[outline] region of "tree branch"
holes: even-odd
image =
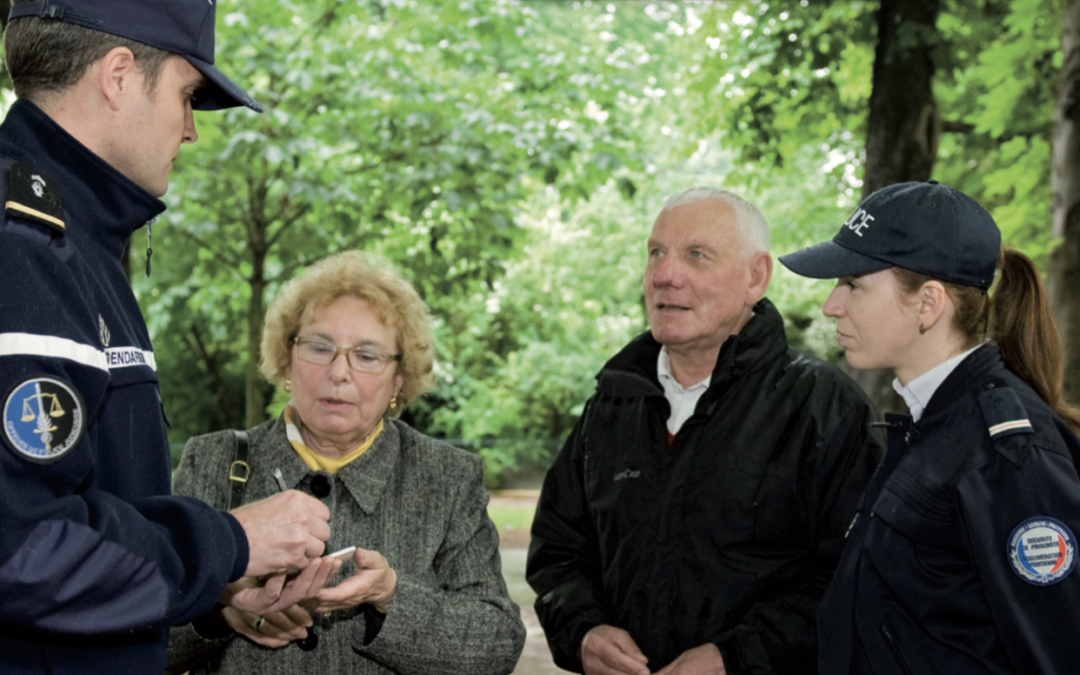
[[[960,133],[965,134],[973,132],[976,128],[974,124],[953,120],[942,120],[942,133]]]
[[[280,273],[276,275],[272,278],[268,278],[268,283],[279,283],[290,278],[297,269],[306,267],[315,262],[317,259],[300,259],[291,264],[283,265]],[[340,250],[350,250],[358,247],[361,242],[370,235],[364,233],[345,243]]]
[[[192,240],[201,248],[205,250],[219,263],[229,268],[239,270],[239,266],[242,261],[239,257],[230,257],[220,253],[203,239],[197,235],[185,230],[179,230],[180,234]],[[242,274],[240,278],[245,278]]]
[[[386,166],[389,162],[399,161],[407,157],[419,149],[437,146],[446,138],[447,134],[441,134],[417,145],[412,148],[381,157],[379,161],[362,165],[342,172],[345,175],[358,175],[379,168]]]
[[[305,40],[310,39],[316,43],[321,34],[332,25],[338,11],[343,4],[343,0],[331,0],[330,4],[316,20],[310,24],[309,30],[302,32],[296,36],[292,43],[282,50],[269,43],[263,44],[275,54],[293,54]],[[276,91],[276,79],[271,74],[270,90],[276,93],[278,100],[285,98],[290,87],[286,86],[282,91]]]
[[[290,217],[282,220],[281,224],[277,231],[270,235],[267,241],[267,249],[272,248],[280,237],[286,230],[297,222],[311,210],[311,203],[305,203]]]

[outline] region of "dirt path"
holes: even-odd
[[[500,553],[504,575],[511,598],[521,606],[521,615],[527,631],[527,636],[521,657],[512,675],[552,675],[563,674],[567,672],[555,666],[533,606],[536,596],[525,580],[525,570],[526,556],[529,538],[527,530],[501,533]],[[528,499],[535,507],[536,495],[523,495],[519,497],[492,497],[493,501],[513,499],[517,503]]]
[[[521,657],[512,675],[547,675],[564,674],[568,672],[558,668],[552,663],[552,658],[534,609],[530,607],[522,607],[522,617],[527,630],[527,636]]]

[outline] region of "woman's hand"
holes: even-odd
[[[392,604],[397,582],[397,575],[384,556],[378,552],[358,548],[353,556],[357,569],[355,574],[335,587],[321,589],[309,600],[302,602],[305,606],[316,611],[324,612],[351,607],[363,604],[372,604],[380,613],[387,614]]]
[[[314,596],[340,568],[341,562],[328,556],[313,560],[299,575],[290,578],[283,574],[274,575],[262,580],[251,577],[244,577],[228,585],[219,597],[218,602],[257,615],[266,616],[281,611],[303,600]]]
[[[233,630],[260,645],[272,648],[279,648],[294,640],[307,638],[308,633],[306,629],[313,624],[310,615],[297,604],[282,611],[271,614],[264,617],[231,607],[226,607],[222,611],[225,621]]]

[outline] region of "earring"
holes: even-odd
[[[393,396],[389,404],[389,409],[392,410],[396,408],[397,406],[397,399],[396,395],[394,396]]]
[[[919,325],[919,331],[920,335],[925,334],[927,330],[927,329],[921,322]]]
[[[292,379],[286,378],[283,385],[283,389],[287,392],[291,392],[292,388],[291,380]]]

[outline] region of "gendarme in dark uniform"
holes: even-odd
[[[1030,347],[1053,329],[1036,271],[1026,256],[1001,247],[1000,233],[991,216],[970,197],[933,181],[891,185],[866,198],[833,240],[780,258],[793,272],[813,278],[840,278],[824,310],[837,319],[838,332],[862,333],[853,351],[866,367],[877,367],[869,354],[881,328],[867,323],[854,293],[871,293],[883,272],[893,277],[898,320],[887,325],[919,337],[942,327],[962,343],[893,341],[894,384],[912,414],[886,416],[888,450],[870,483],[851,528],[841,562],[818,610],[819,664],[822,675],[995,674],[1072,674],[1080,670],[1080,575],[1076,571],[1080,522],[1080,440],[1065,418],[1073,414],[1066,405],[1051,406],[1054,382],[1030,376],[1036,365],[1059,378],[1050,348]],[[931,302],[937,288],[943,292],[941,323],[928,327],[908,320]],[[922,280],[914,293],[901,281],[912,271]],[[991,309],[996,313],[992,334],[996,341],[986,340]],[[1021,319],[1003,322],[1000,315],[1015,312]],[[1029,352],[1017,353],[1015,345],[1023,340]]]
[[[1026,384],[1005,368],[997,348],[987,343],[968,355],[936,390],[918,424],[909,415],[888,415],[888,448],[886,458],[869,487],[834,580],[819,608],[820,671],[824,674],[993,673],[1075,673],[1080,661],[1080,576],[1075,573],[1077,545],[1074,535],[1080,525],[1080,486],[1075,463],[1080,454],[1079,439]]]
[[[165,205],[82,145],[33,103],[19,99],[0,126],[0,260],[0,390],[3,419],[0,454],[0,673],[161,673],[168,627],[209,611],[226,583],[243,575],[248,563],[248,542],[238,520],[193,499],[170,497],[170,464],[153,351],[145,324],[120,261],[127,238],[163,211]],[[61,6],[40,2],[15,4],[11,18],[47,16],[113,33],[182,55],[211,81],[195,107],[217,108],[252,102],[217,84],[225,78],[212,66],[215,6],[205,0],[113,3],[82,0]]]

